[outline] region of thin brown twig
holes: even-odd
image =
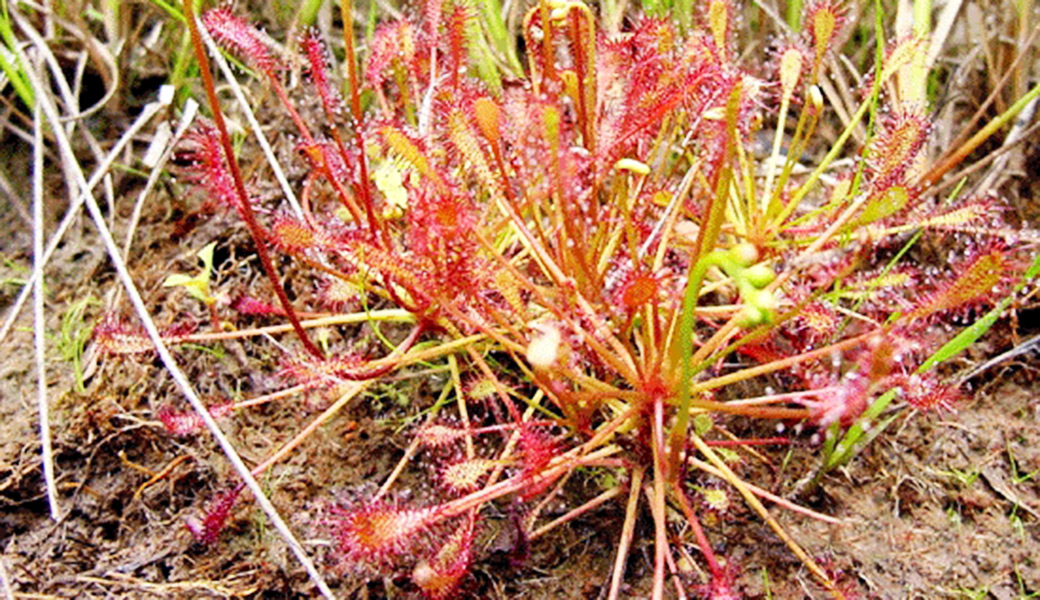
[[[621,537],[618,542],[616,555],[611,578],[611,583],[608,595],[608,600],[617,600],[619,594],[629,550],[633,538],[638,505],[645,468],[637,467],[632,474],[632,478],[629,484],[629,496],[626,505],[625,519],[623,523]]]

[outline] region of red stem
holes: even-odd
[[[369,185],[369,177],[362,130],[363,117],[361,105],[360,90],[356,62],[355,39],[353,26],[352,5],[352,0],[341,0],[341,11],[343,23],[347,67],[350,86],[350,99],[351,111],[354,122],[354,135],[358,153],[359,178],[358,185],[362,205],[365,207],[370,224],[374,236],[379,232],[383,233],[383,240],[389,250],[389,242],[385,230],[377,227]]]
[[[324,358],[323,353],[309,338],[302,326],[276,273],[267,248],[266,235],[257,222],[248,197],[238,164],[234,157],[234,152],[215,90],[214,82],[197,24],[191,0],[184,0],[185,15],[192,39],[194,50],[215,124],[219,132],[223,151],[233,179],[239,200],[240,212],[248,228],[256,246],[257,254],[279,300],[297,335],[308,352],[318,358]]]

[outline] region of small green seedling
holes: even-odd
[[[203,269],[195,277],[176,273],[168,276],[164,282],[162,287],[182,287],[193,297],[201,301],[208,306],[213,306],[218,300],[210,294],[210,283],[213,267],[213,256],[216,243],[212,242],[201,249],[197,255],[203,263]]]

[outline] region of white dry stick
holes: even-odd
[[[930,41],[926,62],[927,69],[931,69],[934,65],[939,55],[942,51],[950,34],[955,20],[964,0],[949,0],[943,5]]]
[[[136,199],[131,218],[126,231],[122,256],[129,256],[130,249],[143,209],[145,199],[151,192],[178,142],[195,119],[198,109],[198,104],[189,98],[185,105],[176,131],[165,146],[160,157],[150,165],[148,157],[144,161],[152,170],[145,186]],[[164,85],[160,90],[160,102],[171,102],[175,93],[173,86]]]
[[[1015,144],[1024,137],[1024,133],[1032,122],[1040,102],[1040,98],[1035,98],[1025,106],[1015,120],[1003,143],[1004,148]],[[989,170],[989,174],[979,183],[974,188],[984,193],[995,188],[1010,174],[1008,168],[1012,156],[1004,154],[997,159]]]
[[[232,91],[257,139],[274,175],[280,186],[297,219],[304,222],[304,214],[292,188],[288,182],[280,165],[259,124],[251,107],[227,62],[214,42],[205,26],[200,22],[199,32],[210,54],[217,65]]]
[[[34,287],[34,336],[35,358],[38,381],[37,392],[37,404],[44,480],[51,517],[56,523],[61,517],[55,481],[49,419],[45,350],[44,280],[42,276],[37,278]],[[43,124],[39,100],[37,98],[34,115],[33,173],[32,177],[33,193],[33,252],[35,264],[41,264],[43,257],[43,240],[45,229],[43,205],[44,200],[43,161],[44,148],[43,135]]]
[[[38,97],[43,111],[51,125],[62,159],[70,164],[77,184],[84,190],[85,204],[109,255],[117,274],[149,337],[155,346],[159,357],[168,372],[213,436],[230,462],[284,541],[288,545],[323,595],[330,600],[336,598],[300,543],[283,520],[235,449],[193,389],[185,374],[181,371],[162,338],[143,301],[129,272],[90,188],[87,183],[66,135],[60,125],[60,118],[56,109],[45,94],[41,93]],[[12,10],[21,29],[37,48],[46,44],[34,29]],[[34,70],[27,69],[26,74],[35,90],[45,90]],[[23,50],[16,46],[15,50],[24,64],[30,64]]]
[[[32,289],[63,237],[78,215],[86,197],[86,190],[81,190],[79,194],[71,203],[57,229],[48,242],[41,261],[34,264],[33,272],[10,309],[0,330],[0,343],[6,338],[25,303]],[[129,142],[151,119],[154,115],[167,106],[160,101],[147,104],[137,119],[117,142],[100,165],[96,168],[87,184],[91,190],[98,185]]]

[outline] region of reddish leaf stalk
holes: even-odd
[[[384,242],[388,243],[385,231],[377,227],[372,205],[367,162],[362,131],[363,118],[360,93],[360,83],[358,79],[356,54],[353,21],[352,0],[341,0],[340,5],[343,24],[347,69],[350,88],[350,106],[353,119],[355,143],[357,147],[359,175],[358,190],[361,196],[361,203],[365,206],[374,236],[377,231],[383,231]]]
[[[249,200],[238,164],[234,157],[234,152],[216,93],[213,78],[195,17],[191,0],[184,0],[185,16],[189,28],[196,57],[209,103],[212,109],[214,122],[219,132],[224,154],[234,181],[236,190],[241,206],[241,213],[256,246],[257,254],[279,300],[297,335],[308,352],[320,359],[324,356],[320,349],[311,341],[302,326],[275,270],[268,251],[266,237],[258,223]]]

